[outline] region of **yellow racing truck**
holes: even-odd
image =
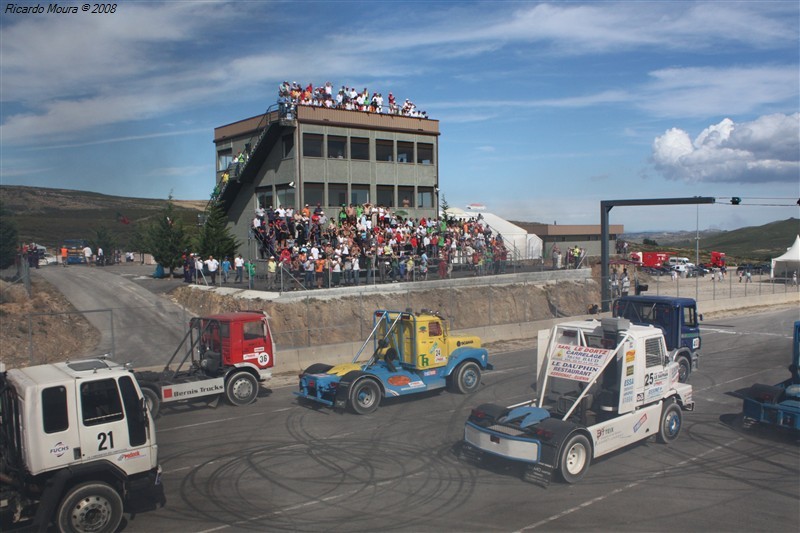
[[[482,346],[478,336],[454,336],[449,334],[446,320],[440,314],[424,309],[419,312],[378,310],[373,316],[374,322],[372,331],[350,363],[335,366],[321,363],[311,365],[300,376],[299,391],[294,393],[303,399],[338,408],[348,407],[357,414],[366,414],[375,411],[384,397],[396,397],[443,388],[464,394],[472,393],[480,386],[481,370],[489,370],[493,367],[488,361],[488,352]],[[371,340],[373,345],[372,355],[362,360],[364,350]]]

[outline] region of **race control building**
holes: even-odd
[[[392,114],[299,105],[287,111],[276,104],[263,114],[215,128],[214,137],[217,174],[216,194],[230,222],[232,233],[245,243],[255,211],[259,206],[265,209],[291,206],[297,210],[308,204],[311,209],[321,206],[329,217],[335,217],[344,204],[370,204],[387,206],[397,214],[414,218],[438,216],[438,150],[439,122],[432,119]],[[244,163],[238,162],[240,152],[245,158]]]

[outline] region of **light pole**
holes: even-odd
[[[696,249],[695,266],[696,288],[696,293],[695,300],[697,301],[699,298],[699,270],[700,266],[699,257],[699,203],[696,206]]]

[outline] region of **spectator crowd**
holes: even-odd
[[[308,289],[360,284],[363,277],[367,283],[426,280],[433,269],[437,278],[444,279],[451,277],[454,264],[462,265],[476,275],[504,273],[508,254],[502,235],[493,232],[480,216],[466,220],[427,218],[404,218],[386,207],[367,203],[362,205],[343,205],[336,215],[329,218],[320,205],[312,208],[307,205],[299,210],[281,207],[256,210],[252,223],[252,232],[258,243],[260,260],[266,261],[267,283],[272,288],[294,289],[303,288]]]
[[[342,86],[337,92],[330,81],[321,86],[315,87],[310,83],[304,88],[296,82],[290,83],[285,81],[279,86],[278,95],[278,100],[284,115],[292,114],[296,106],[300,105],[379,113],[385,113],[427,119],[427,112],[418,109],[411,100],[407,99],[400,105],[391,91],[385,101],[382,93],[370,92],[366,87],[359,91],[353,87]]]

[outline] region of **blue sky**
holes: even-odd
[[[699,207],[614,208],[610,218],[628,231],[696,229],[698,215],[700,228],[734,229],[797,216],[800,193],[800,2],[781,2],[396,2],[118,2],[114,14],[2,14],[0,21],[0,181],[4,183],[76,189],[124,196],[189,199],[207,199],[214,185],[213,127],[256,115],[275,102],[280,81],[354,86],[410,99],[440,123],[439,184],[451,206],[482,202],[488,210],[509,219],[565,224],[599,224],[599,201],[613,199],[714,196],[722,203]],[[728,205],[732,196],[742,197],[741,206]]]

